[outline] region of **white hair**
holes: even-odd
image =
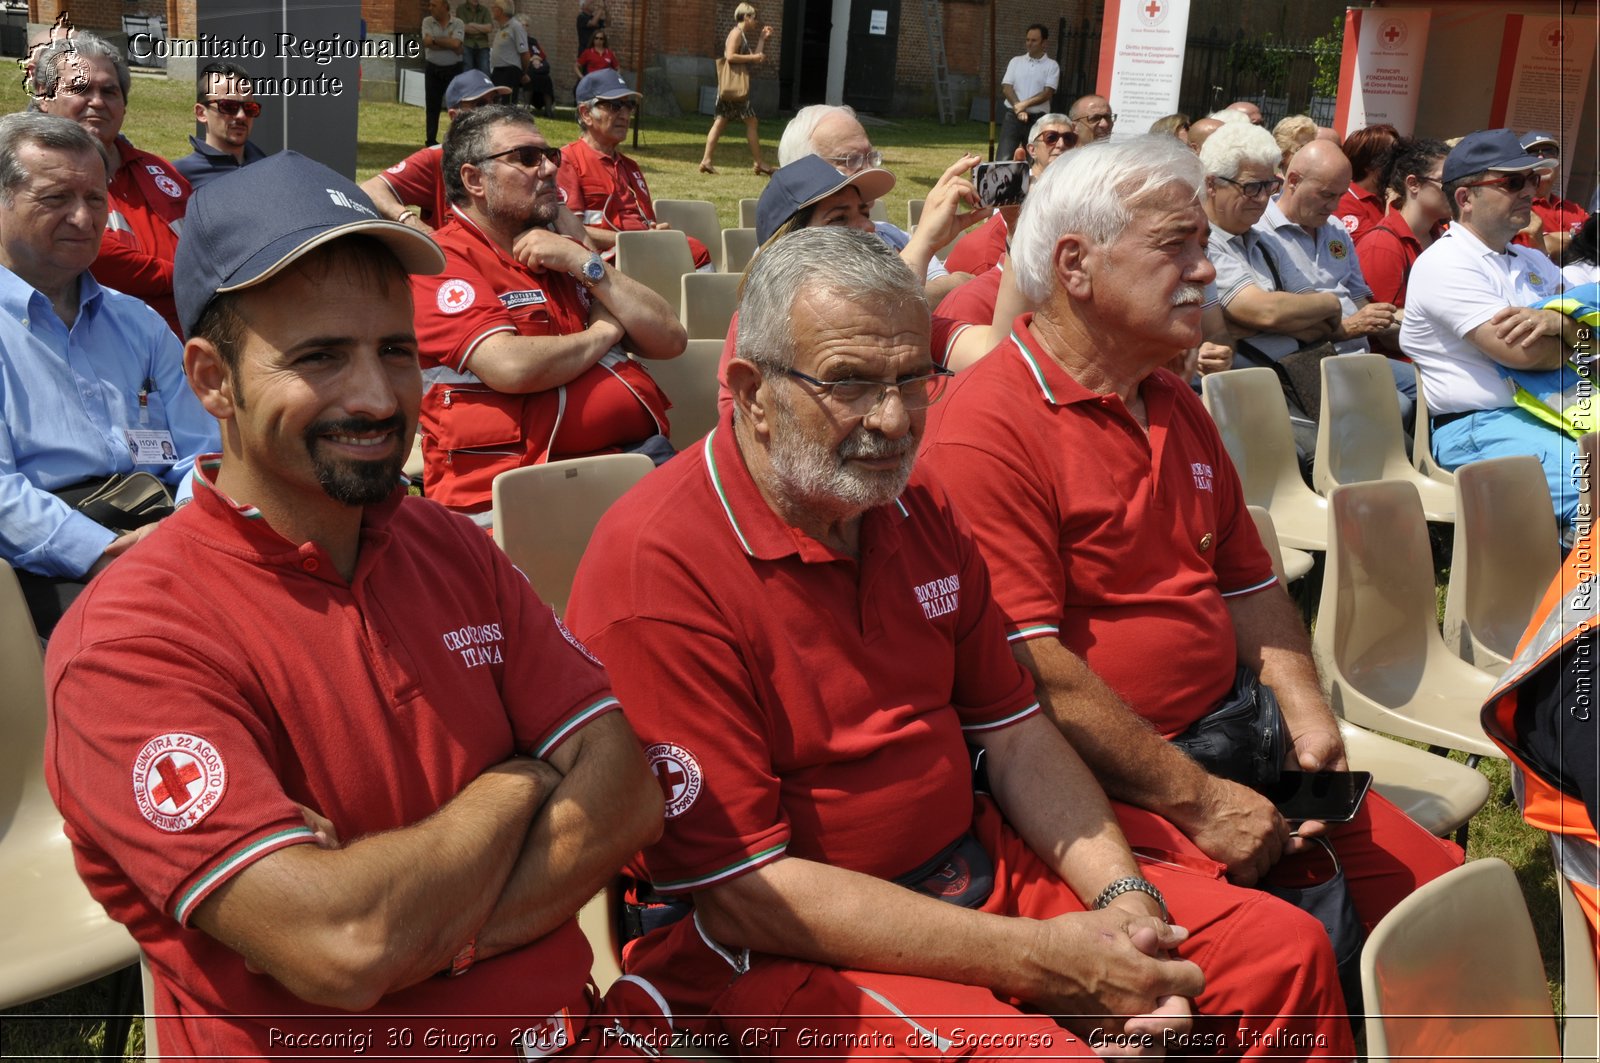
[[[1240,110],[1225,108],[1207,116],[1226,125],[1241,123],[1248,125],[1252,124],[1247,114]]]
[[[818,125],[826,118],[834,114],[840,114],[854,120],[857,114],[852,107],[821,104],[815,104],[801,108],[784,129],[778,148],[778,161],[780,168],[808,155],[819,154],[812,142]]]
[[[1226,125],[1214,131],[1204,142],[1199,157],[1207,175],[1234,179],[1246,164],[1253,163],[1275,173],[1282,159],[1282,152],[1274,136],[1264,128],[1246,123]]]
[[[1102,246],[1117,240],[1135,212],[1161,191],[1176,183],[1197,197],[1204,180],[1204,173],[1193,151],[1173,136],[1142,135],[1114,141],[1099,141],[1066,153],[1049,166],[1028,194],[1013,232],[1010,255],[1018,290],[1034,303],[1044,303],[1053,288],[1055,250],[1061,235],[1075,232]]]

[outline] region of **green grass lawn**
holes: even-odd
[[[642,163],[656,198],[706,199],[716,204],[723,226],[737,225],[739,198],[759,196],[766,180],[751,174],[742,128],[722,140],[717,156],[719,176],[700,175],[696,170],[710,119],[697,115],[676,119],[646,118],[638,149],[624,147]],[[1528,901],[1553,990],[1559,1001],[1561,952],[1557,883],[1544,835],[1526,826],[1505,799],[1510,777],[1503,761],[1480,765],[1493,783],[1494,795],[1472,823],[1469,857],[1498,856],[1515,869]],[[112,1007],[112,990],[107,983],[99,983],[0,1013],[0,1059],[57,1059],[96,1055],[105,1032],[101,1015]],[[947,165],[966,149],[983,153],[987,127],[974,123],[946,126],[927,120],[873,124],[871,134],[900,183],[887,199],[889,220],[906,225],[906,200],[924,197]],[[193,94],[188,84],[140,76],[133,84],[125,130],[135,145],[170,158],[188,154]],[[361,106],[357,180],[363,179],[409,154],[422,143],[422,109],[395,104],[366,103]],[[561,146],[578,136],[570,107],[541,124],[550,142]],[[0,108],[9,113],[27,102],[15,77],[0,78]],[[782,118],[772,117],[761,125],[766,161],[775,165]],[[130,1058],[139,1058],[143,1035],[136,1022]]]

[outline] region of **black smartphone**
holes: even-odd
[[[1286,820],[1293,821],[1317,820],[1330,823],[1347,822],[1354,818],[1372,782],[1372,773],[1363,771],[1327,771],[1317,772],[1283,771],[1276,783],[1262,788],[1263,794],[1271,800]]]
[[[1027,162],[1013,161],[979,163],[975,168],[974,177],[981,206],[992,207],[1017,205],[1023,202],[1030,184],[1031,164]]]

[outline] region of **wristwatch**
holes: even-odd
[[[1105,887],[1092,904],[1093,910],[1103,910],[1117,897],[1128,892],[1142,892],[1154,899],[1158,905],[1163,921],[1170,922],[1168,910],[1163,896],[1157,887],[1144,878],[1133,876],[1128,876],[1116,880]]]
[[[587,286],[592,287],[601,282],[605,276],[604,262],[598,252],[593,252],[582,267],[578,279]]]

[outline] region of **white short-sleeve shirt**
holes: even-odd
[[[1411,357],[1421,372],[1431,413],[1438,414],[1513,406],[1512,392],[1496,364],[1466,337],[1505,307],[1528,307],[1563,290],[1561,271],[1545,254],[1527,247],[1509,244],[1503,252],[1490,249],[1463,224],[1457,223],[1418,257],[1410,275],[1400,342],[1403,351]]]
[[[1033,97],[1048,87],[1053,90],[1058,87],[1060,71],[1057,63],[1047,55],[1035,60],[1025,53],[1010,59],[1001,83],[1012,86],[1019,101]],[[1030,114],[1045,114],[1050,101],[1047,100],[1029,107]]]

